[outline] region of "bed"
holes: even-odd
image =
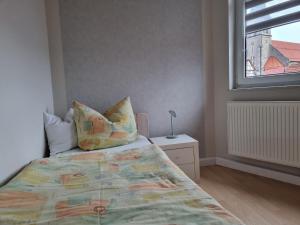
[[[39,159],[34,161],[24,169],[12,180],[6,185],[0,189],[0,224],[10,225],[14,224],[55,225],[59,224],[66,225],[72,224],[87,225],[93,224],[98,225],[122,225],[127,224],[152,225],[192,225],[196,224],[215,225],[237,225],[242,223],[218,204],[214,199],[201,189],[180,170],[176,165],[172,163],[166,155],[158,146],[150,144],[146,138],[139,136],[137,141],[129,145],[102,150],[87,152],[75,150],[48,158]]]

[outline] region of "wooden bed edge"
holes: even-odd
[[[138,134],[142,135],[148,138],[149,138],[149,118],[148,113],[135,113],[136,122],[137,126]]]

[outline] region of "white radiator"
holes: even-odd
[[[227,123],[228,133],[228,148],[229,154],[259,160],[281,164],[300,168],[300,102],[229,102],[227,105],[228,119]]]

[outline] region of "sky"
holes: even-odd
[[[272,39],[275,40],[279,40],[291,42],[295,42],[300,43],[300,22],[298,22],[296,23],[290,24],[283,26],[271,29]]]
[[[271,29],[272,38],[273,40],[277,40],[300,43],[300,22],[290,24],[274,28]],[[271,14],[270,17],[273,18],[295,12],[299,12],[300,10],[300,6],[297,6],[290,9]],[[274,0],[265,4],[266,6],[267,7],[280,3],[288,1],[289,0]],[[252,10],[255,11],[260,8],[261,8],[261,5],[256,8],[258,9],[253,8]]]

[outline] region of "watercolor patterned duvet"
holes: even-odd
[[[66,154],[34,161],[28,166],[16,177],[6,185],[0,189],[0,224],[9,225],[13,224],[54,225],[75,225],[124,225],[128,224],[143,225],[194,225],[198,224],[209,225],[236,225],[242,223],[222,208],[215,200],[202,190],[172,163],[161,149],[153,144],[137,149],[114,151],[105,150],[90,152]]]

